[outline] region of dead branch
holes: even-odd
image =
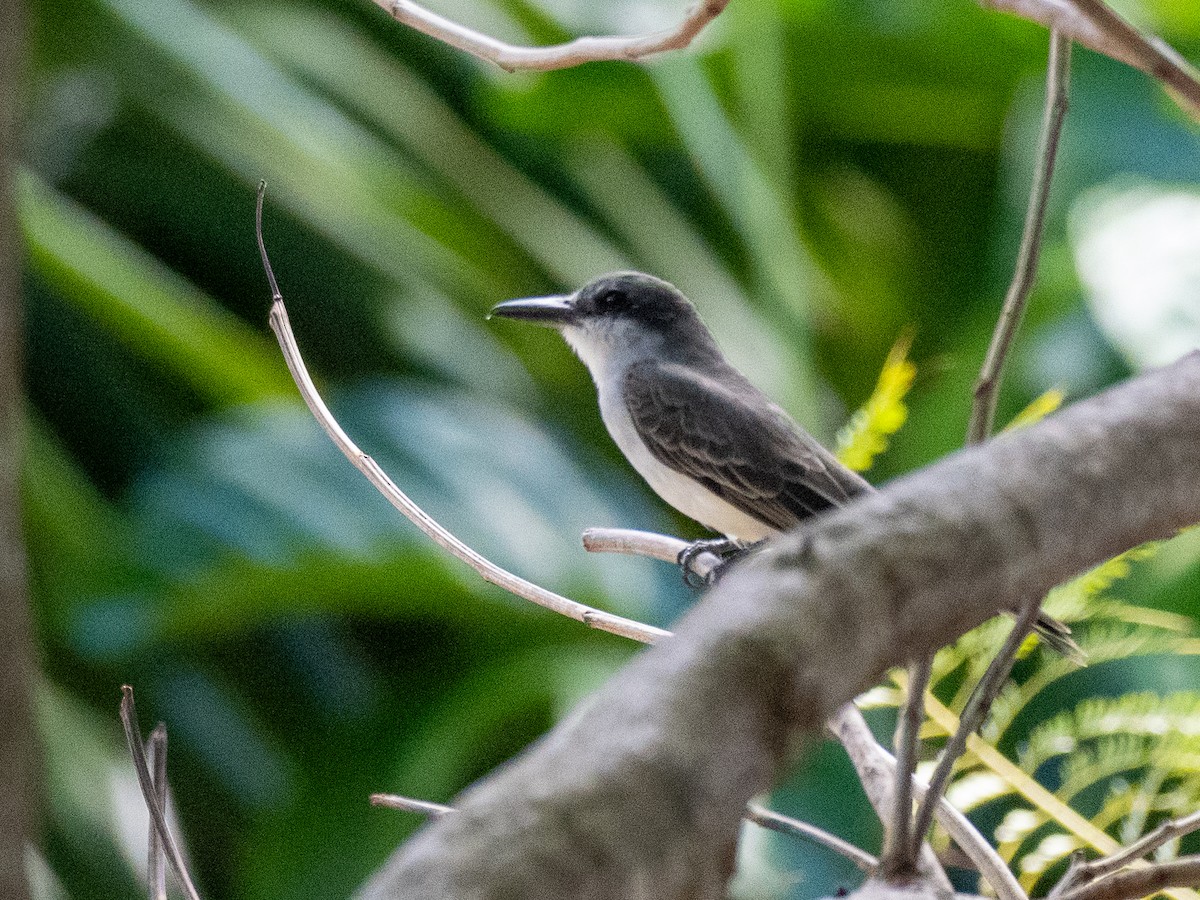
[[[588,62],[617,60],[636,61],[652,55],[689,46],[701,31],[724,10],[730,0],[698,0],[675,28],[652,34],[627,36],[585,36],[562,44],[545,47],[526,47],[509,44],[434,13],[412,0],[373,0],[396,20],[458,49],[495,64],[506,71],[529,70],[547,71],[572,67]]]
[[[1033,426],[949,457],[843,509],[818,517],[724,578],[684,619],[676,637],[637,657],[579,712],[524,754],[461,795],[457,814],[430,824],[402,847],[364,890],[363,897],[523,897],[628,898],[651,884],[658,899],[720,897],[729,868],[728,852],[746,802],[785,770],[798,740],[814,738],[829,715],[896,665],[941,646],[981,621],[1126,548],[1200,519],[1200,353],[1080,403]]]

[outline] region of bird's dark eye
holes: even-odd
[[[596,301],[596,309],[600,312],[618,312],[629,308],[629,300],[627,294],[620,290],[609,290],[600,295]]]

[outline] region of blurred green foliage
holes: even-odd
[[[733,360],[825,440],[869,394],[898,335],[911,327],[917,372],[904,425],[871,470],[877,482],[925,463],[961,444],[970,394],[1017,246],[1039,114],[1046,36],[1040,28],[956,1],[934,4],[800,0],[736,0],[693,50],[637,66],[603,63],[551,74],[505,75],[393,23],[367,0],[202,3],[191,0],[35,0],[20,211],[27,245],[28,437],[23,498],[43,675],[38,699],[46,794],[41,853],[64,897],[135,897],[145,824],[115,721],[120,683],[136,685],[144,722],[167,721],[177,810],[205,898],[344,897],[417,822],[365,804],[372,790],[444,800],[534,739],[636,649],[523,604],[484,584],[419,537],[340,458],[302,408],[265,325],[268,297],[253,241],[253,186],[268,179],[267,238],[302,348],[343,424],[416,500],[472,545],[520,574],[581,600],[665,625],[690,599],[673,570],[643,561],[586,557],[576,537],[588,525],[629,525],[700,534],[653,499],[603,434],[585,371],[553,335],[483,320],[499,299],[571,288],[603,271],[634,266],[672,280],[693,297]],[[1100,325],[1075,260],[1090,227],[1083,198],[1132,183],[1195,198],[1200,192],[1200,135],[1141,74],[1081,51],[1050,215],[1043,270],[1002,391],[1001,422],[1053,387],[1077,398],[1124,376],[1140,362]],[[436,8],[512,39],[545,42],[592,30],[628,30],[675,18],[676,6],[512,0],[450,2]],[[869,847],[878,833],[838,752],[818,747],[774,802]],[[745,896],[809,898],[856,877],[841,861],[774,835],[747,839]],[[1125,583],[1133,601],[1196,617],[1200,546],[1178,540]],[[1170,691],[1196,681],[1194,659],[1169,656],[1097,672],[1091,692]],[[1121,8],[1200,58],[1200,20],[1187,0],[1147,0]],[[1088,686],[1072,678],[1041,715],[1070,710]]]

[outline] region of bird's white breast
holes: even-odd
[[[753,542],[777,533],[774,529],[741,511],[693,479],[676,471],[655,458],[640,437],[627,409],[623,392],[623,381],[629,365],[647,357],[649,348],[637,346],[636,337],[629,335],[598,334],[578,328],[564,328],[564,337],[587,366],[595,381],[602,420],[616,444],[635,469],[659,496],[677,510],[706,526],[729,537],[748,542]]]

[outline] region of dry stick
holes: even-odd
[[[1067,110],[1071,53],[1071,40],[1056,29],[1051,29],[1045,104],[1037,161],[1017,264],[975,391],[971,419],[968,427],[967,444],[975,444],[986,440],[992,432],[996,403],[1005,361],[1012,344],[1036,276],[1045,222],[1046,206],[1064,118]],[[932,822],[934,805],[942,796],[949,782],[954,764],[964,751],[968,737],[980,727],[1008,677],[1021,645],[1032,628],[1040,607],[1040,597],[1025,604],[1010,634],[975,689],[956,731],[944,748],[930,783],[930,788],[918,811],[912,842],[923,840]],[[911,843],[909,853],[915,853],[917,843]]]
[[[165,811],[167,802],[166,758],[167,754],[167,733],[165,724],[160,722],[152,731],[148,740],[147,748],[153,768],[153,783],[155,796],[160,807]],[[147,877],[147,890],[149,900],[167,900],[165,861],[161,842],[156,827],[150,826],[149,831]]]
[[[392,505],[436,543],[475,570],[483,579],[533,603],[597,629],[651,644],[669,635],[667,631],[586,606],[536,585],[496,565],[460,540],[426,513],[402,491],[373,459],[360,450],[338,424],[320,396],[305,366],[289,322],[286,310],[267,256],[262,234],[262,212],[265,182],[260,182],[256,210],[256,234],[264,268],[271,286],[273,303],[270,315],[270,326],[275,333],[292,376],[312,414],[338,448]]]
[[[1167,862],[1151,864],[1115,873],[1062,894],[1062,900],[1129,900],[1147,896],[1171,887],[1195,887],[1200,885],[1200,855],[1194,855]]]
[[[509,44],[439,15],[410,0],[373,0],[396,20],[458,49],[495,64],[507,71],[526,70],[546,71],[572,67],[587,62],[613,60],[635,61],[654,54],[687,47],[705,27],[725,9],[730,0],[701,0],[691,7],[675,28],[651,34],[627,36],[585,36],[562,44],[545,47],[526,47]]]
[[[809,823],[767,809],[756,803],[750,803],[747,807],[746,819],[764,828],[783,834],[796,836],[812,841],[845,857],[861,870],[870,873],[878,867],[879,861],[876,857],[839,837]]]
[[[1045,222],[1046,207],[1063,121],[1067,108],[1071,40],[1056,29],[1051,31],[1046,100],[1041,137],[1025,223],[1014,276],[1007,293],[981,372],[974,389],[974,401],[966,441],[972,445],[986,440],[992,432],[999,385],[1003,370],[1037,273]]]
[[[168,827],[163,806],[159,802],[155,783],[149,769],[138,723],[132,687],[125,684],[122,688],[122,700],[120,708],[120,715],[142,795],[150,814],[152,828],[157,830],[168,859],[185,894],[191,900],[201,900],[190,877],[180,849]]]

